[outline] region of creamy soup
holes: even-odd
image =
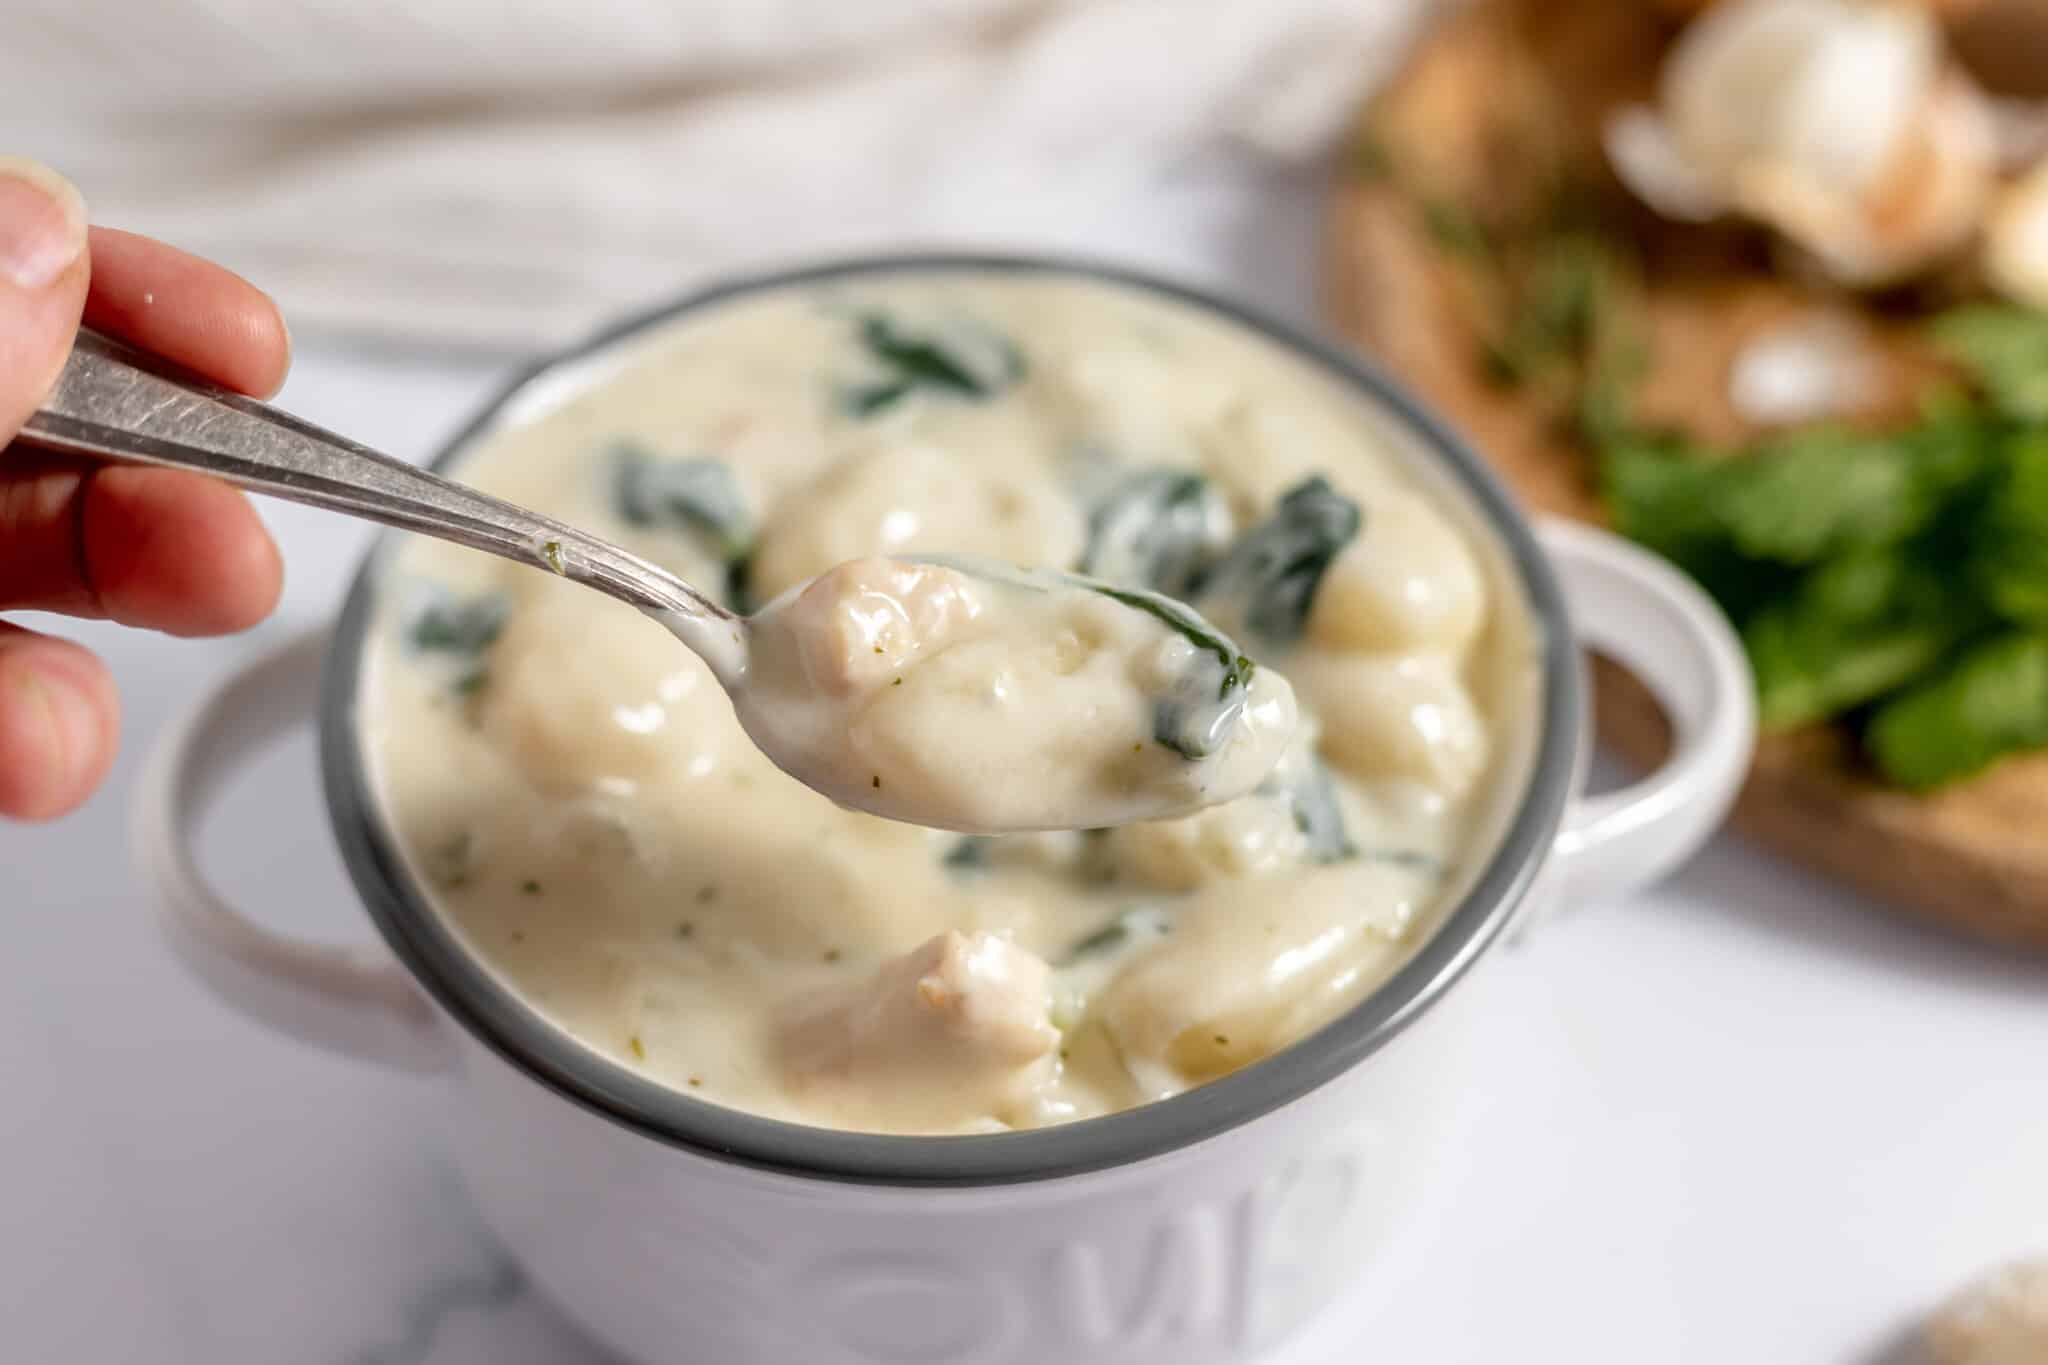
[[[803,774],[842,800],[905,793],[893,813],[977,831],[1040,823],[1077,828],[994,836],[921,827],[845,808],[787,775],[756,747],[707,667],[641,614],[545,573],[425,540],[403,544],[385,568],[364,693],[364,744],[412,870],[476,955],[535,1008],[589,1047],[676,1089],[736,1108],[817,1125],[887,1132],[965,1133],[1058,1123],[1163,1098],[1269,1055],[1352,1006],[1396,968],[1457,896],[1517,794],[1537,680],[1530,626],[1509,574],[1456,500],[1407,476],[1382,415],[1270,342],[1184,305],[1119,285],[1054,277],[910,271],[757,291],[640,337],[591,384],[521,409],[468,452],[461,477],[609,536],[750,611],[772,603],[739,704],[836,742],[832,770]],[[1184,818],[1114,825],[1138,791],[1210,806]],[[964,555],[1039,567],[1010,573]]]

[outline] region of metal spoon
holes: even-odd
[[[910,822],[983,833],[1080,827],[1173,817],[1250,790],[1277,762],[1294,725],[1294,702],[1283,679],[1263,671],[1249,689],[1226,684],[1202,705],[1216,712],[1199,754],[1179,744],[1179,758],[1162,758],[1137,739],[1138,757],[1119,760],[1132,771],[1096,796],[1112,804],[1100,810],[1049,781],[1026,785],[979,815],[981,805],[936,780],[889,783],[852,756],[842,717],[791,662],[818,621],[800,605],[808,593],[786,593],[753,617],[738,616],[665,569],[579,529],[407,464],[255,400],[223,390],[162,360],[90,331],[82,331],[53,391],[20,432],[21,441],[64,453],[194,470],[261,493],[432,536],[547,570],[640,608],[704,660],[734,703],[735,714],[753,742],[782,770],[847,806]],[[1227,639],[1183,605],[1064,575],[1041,576],[1036,590],[1102,594],[1201,644],[1197,664],[1213,654],[1252,679],[1252,666]],[[994,582],[1017,577],[1015,567],[958,559],[952,565]],[[943,745],[912,760],[943,769],[960,768],[957,754]],[[1084,776],[1102,767],[1101,755],[1062,754]],[[1123,754],[1124,736],[1095,736]],[[1180,700],[1161,700],[1178,716]]]
[[[708,664],[728,691],[744,680],[747,657],[745,620],[658,565],[569,525],[412,466],[251,398],[226,391],[167,362],[91,331],[82,329],[52,393],[21,429],[20,441],[70,454],[194,470],[263,494],[328,509],[454,542],[551,571],[640,608],[655,617]]]

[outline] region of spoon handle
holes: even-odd
[[[161,360],[89,330],[82,330],[51,394],[20,431],[20,441],[63,453],[194,470],[257,492],[415,531],[559,573],[629,603],[701,622],[733,620],[731,613],[661,567],[568,525],[402,462],[255,400],[222,389]]]

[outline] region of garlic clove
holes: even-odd
[[[1818,181],[1852,194],[1878,181],[1893,147],[1909,129],[1940,69],[1940,32],[1924,9],[1911,3],[1859,3],[1855,0],[1734,0],[1714,7],[1686,29],[1664,67],[1659,94],[1674,138],[1688,161],[1723,183],[1755,160],[1790,162]]]
[[[1950,75],[1933,91],[1918,122],[1894,149],[1884,176],[1861,194],[1848,194],[1800,164],[1774,158],[1745,165],[1735,177],[1731,196],[1744,212],[1772,226],[1815,257],[1834,280],[1856,287],[1875,287],[1895,282],[1954,252],[1974,235],[1994,186],[1995,138],[1982,97],[1964,78]]]
[[[1908,0],[1730,0],[1711,9],[1685,30],[1660,79],[1661,118],[1647,110],[1623,109],[1602,130],[1609,160],[1629,188],[1658,212],[1680,221],[1704,221],[1725,205],[1773,228],[1814,258],[1836,281],[1861,287],[1891,283],[1933,263],[1971,239],[1994,184],[1999,140],[1988,101],[1959,71],[1945,68],[1940,29],[1926,7]]]
[[[1629,105],[1612,113],[1602,127],[1603,147],[1616,176],[1633,193],[1659,215],[1677,222],[1709,223],[1726,211],[1727,202],[1715,180],[1688,161],[1671,135],[1668,125],[1656,112],[1644,105]]]
[[[1838,417],[1864,406],[1874,394],[1877,378],[1876,359],[1864,330],[1843,316],[1816,314],[1773,327],[1748,340],[1731,362],[1728,379],[1729,405],[1744,422],[1761,427],[1798,425]]]
[[[2048,164],[2043,164],[2004,190],[1987,221],[1983,265],[1991,286],[2011,301],[2048,310]]]

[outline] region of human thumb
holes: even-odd
[[[80,193],[55,171],[25,158],[0,156],[0,447],[10,441],[52,386],[70,349],[82,313],[89,277],[86,209]]]

